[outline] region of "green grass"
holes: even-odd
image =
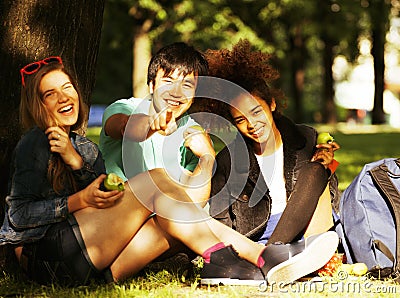
[[[187,281],[182,281],[180,276],[174,275],[164,270],[159,272],[128,280],[123,283],[103,285],[93,284],[88,286],[70,287],[63,287],[55,285],[47,286],[42,286],[15,278],[9,275],[0,278],[0,297],[55,297],[60,298],[83,297],[87,298],[108,297],[112,298],[129,297],[154,297],[158,298],[181,297],[279,297],[305,297],[309,298],[318,296],[331,297],[397,297],[395,293],[400,293],[400,286],[391,280],[379,281],[367,276],[360,277],[345,275],[340,272],[332,277],[320,278],[318,283],[305,279],[286,286],[274,284],[267,286],[263,282],[258,286],[200,286],[197,278],[193,278]]]
[[[300,282],[284,287],[254,287],[234,286],[216,287],[200,286],[197,276],[185,279],[181,276],[172,274],[164,271],[130,279],[120,284],[112,285],[94,285],[71,288],[56,286],[40,286],[22,279],[16,274],[0,273],[0,297],[121,297],[234,297],[313,297],[317,296],[332,297],[397,297],[396,293],[400,293],[400,286],[390,280],[384,281],[377,281],[371,278],[359,278],[351,277],[344,279],[337,278],[327,279],[320,283]],[[388,157],[400,157],[400,129],[396,130],[383,126],[348,127],[344,125],[324,126],[317,127],[318,131],[327,131],[333,134],[337,142],[341,145],[341,149],[335,153],[335,157],[340,163],[337,172],[342,190],[349,185],[365,163]],[[87,134],[89,138],[98,143],[99,128],[89,128]],[[218,143],[216,147],[220,150],[222,145]],[[213,142],[219,142],[215,138]]]
[[[341,163],[337,171],[340,182],[340,188],[343,189],[347,186],[362,168],[364,164],[384,158],[393,157],[400,157],[400,133],[395,134],[393,133],[377,133],[372,135],[356,134],[349,135],[338,133],[337,136],[337,140],[341,143],[342,149],[336,153],[337,160]]]
[[[101,129],[101,127],[90,127],[87,129],[87,133],[86,135],[89,139],[98,144],[99,142],[99,137]]]

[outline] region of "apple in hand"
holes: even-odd
[[[106,190],[116,190],[123,191],[124,189],[124,180],[116,174],[114,173],[109,173],[106,177],[103,183],[104,183],[104,188],[105,186]]]
[[[334,141],[334,138],[327,132],[321,132],[323,133],[319,133],[317,139],[317,144],[328,144]]]

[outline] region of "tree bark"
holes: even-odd
[[[0,199],[3,206],[7,190],[7,186],[11,156],[14,148],[21,135],[21,131],[18,119],[18,109],[20,98],[21,79],[19,69],[30,62],[42,59],[48,56],[61,56],[66,67],[76,74],[84,100],[90,106],[89,100],[95,81],[95,71],[103,17],[104,0],[71,0],[67,1],[57,0],[1,0],[0,5],[0,99]],[[1,220],[3,217],[3,208],[1,208]]]

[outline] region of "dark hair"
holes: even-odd
[[[38,71],[32,74],[25,76],[25,86],[22,86],[21,92],[20,113],[20,122],[22,127],[25,131],[35,126],[39,127],[42,130],[46,130],[48,127],[57,125],[54,118],[50,117],[46,107],[43,102],[42,95],[40,92],[40,82],[45,75],[55,71],[62,71],[68,76],[78,95],[79,99],[79,112],[77,122],[71,128],[71,130],[81,130],[86,122],[88,109],[86,105],[83,101],[76,81],[65,68],[63,64],[56,62],[46,64],[42,65]],[[71,169],[63,160],[59,154],[51,154],[48,167],[47,177],[55,192],[59,194],[64,189],[68,187],[76,191],[77,187],[74,176]]]
[[[201,53],[193,47],[181,42],[176,42],[162,48],[152,57],[148,67],[147,84],[154,82],[157,73],[159,69],[163,69],[166,75],[171,74],[175,69],[179,69],[181,73],[185,76],[188,74],[193,72],[197,76],[204,76],[208,75],[208,64],[203,54]]]
[[[225,118],[232,120],[227,104],[241,94],[245,92],[258,96],[263,99],[269,106],[274,99],[276,103],[276,109],[273,113],[274,117],[279,117],[281,109],[285,107],[286,98],[281,90],[273,87],[274,84],[279,77],[279,72],[271,66],[269,62],[271,58],[270,54],[263,53],[252,49],[251,43],[247,40],[241,40],[233,46],[232,50],[225,49],[217,50],[207,50],[205,55],[209,65],[209,75],[215,77],[223,79],[238,85],[240,87],[222,90],[223,94],[221,95],[227,103],[220,101],[213,103],[213,110],[218,112]]]

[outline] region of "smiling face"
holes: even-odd
[[[186,76],[180,73],[179,69],[175,69],[170,75],[166,75],[163,69],[159,69],[156,76],[155,80],[149,84],[150,90],[153,94],[153,106],[156,112],[159,112],[167,108],[171,110],[176,118],[178,118],[189,109],[193,101],[197,83],[197,79],[193,73],[186,74]]]
[[[48,112],[55,121],[58,126],[63,128],[69,132],[71,126],[77,123],[79,111],[79,98],[78,94],[70,80],[69,76],[60,70],[53,70],[42,77],[39,87],[42,100],[46,107]]]
[[[269,148],[275,149],[276,145],[275,137],[279,133],[275,125],[272,114],[276,107],[275,101],[272,102],[270,107],[264,100],[257,96],[253,96],[247,93],[243,93],[231,101],[230,112],[236,126],[242,135],[252,140],[254,145],[262,152],[268,147]]]

